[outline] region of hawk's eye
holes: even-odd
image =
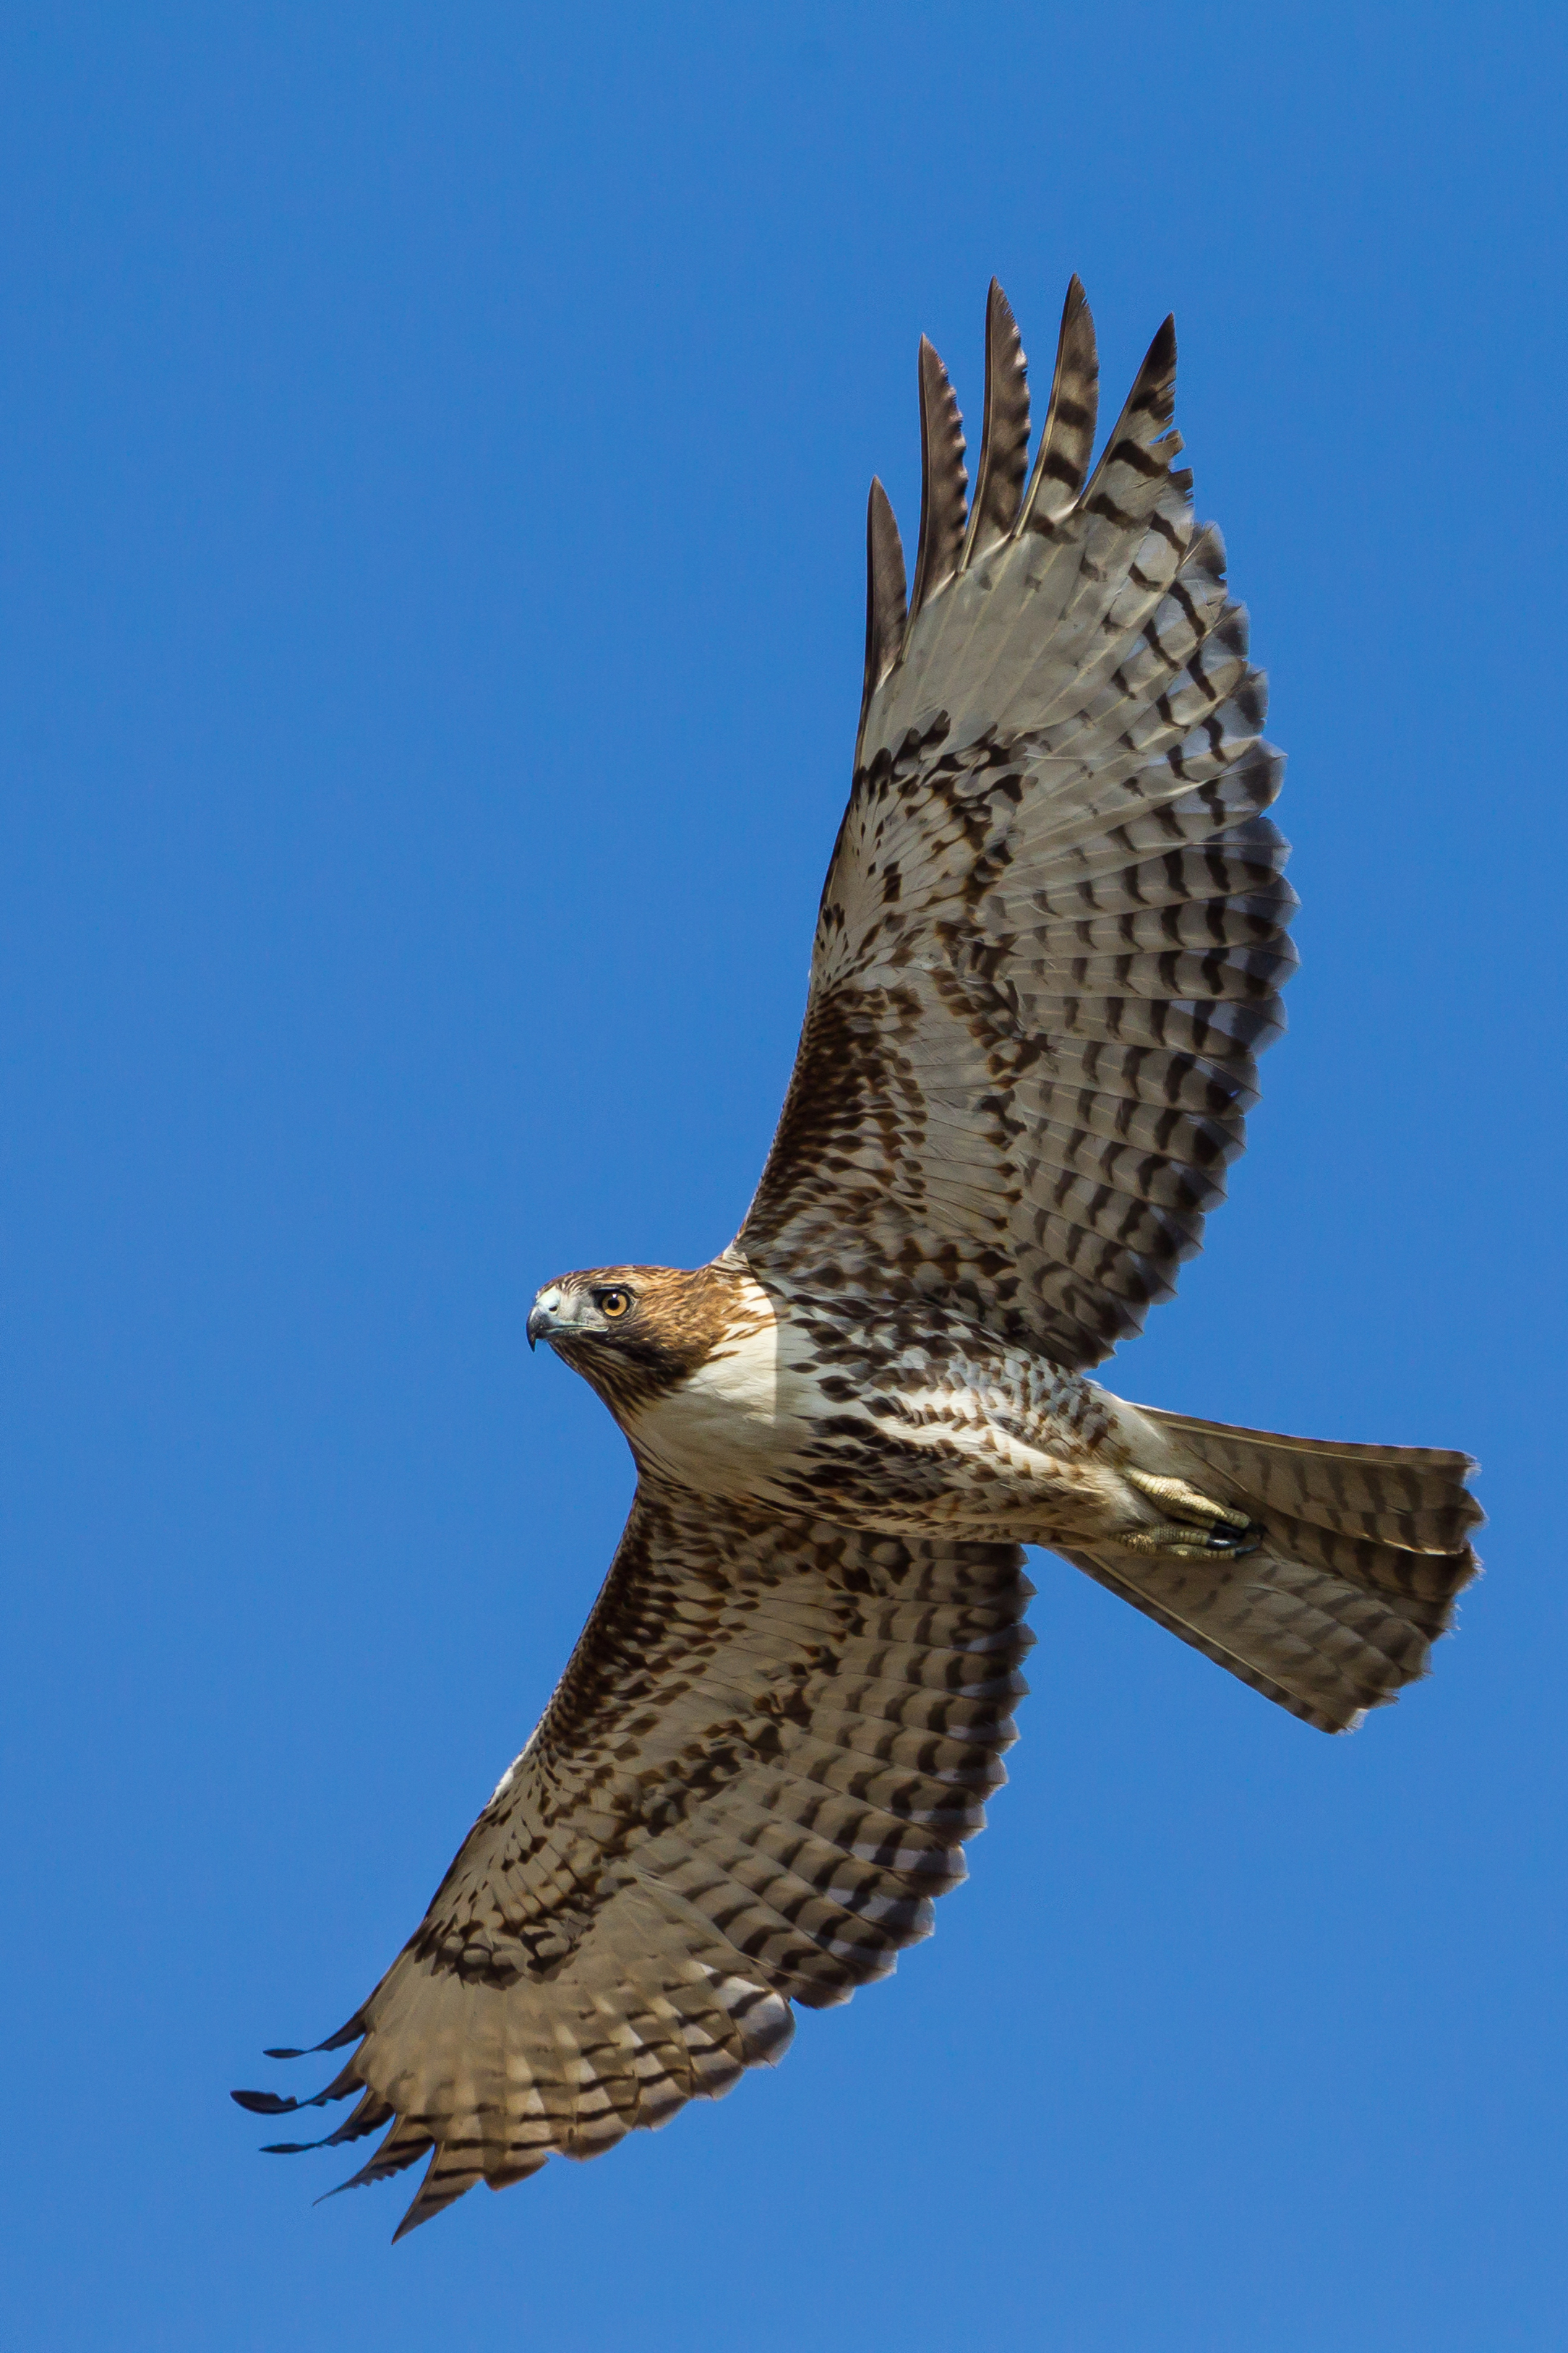
[[[596,1304],[601,1314],[608,1320],[616,1320],[624,1316],[631,1305],[631,1296],[627,1291],[617,1287],[598,1291],[595,1295]]]

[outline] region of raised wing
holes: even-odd
[[[960,1841],[984,1826],[984,1798],[1005,1779],[1030,1588],[1016,1547],[876,1538],[643,1483],[599,1600],[538,1728],[470,1831],[416,1935],[361,2010],[322,2050],[358,2045],[337,2078],[311,2102],[237,2093],[242,2105],[268,2116],[361,2094],[348,2119],[323,2146],[391,2128],[348,2187],[389,2176],[430,2151],[429,2168],[399,2235],[483,2179],[494,2189],[537,2172],[552,2153],[587,2158],[639,2126],[659,2126],[689,2099],[722,2094],[746,2067],[781,2056],[794,2031],[789,2004],[832,2005],[894,1968],[896,1951],[930,1933],[931,1899],[965,1875]]]
[[[1090,317],[1076,278],[1068,295],[1047,417],[1028,489],[1022,489],[1028,416],[1024,362],[1010,309],[994,282],[988,315],[985,427],[973,508],[965,524],[962,427],[939,359],[922,343],[920,375],[924,475],[921,548],[908,615],[898,529],[879,483],[870,497],[866,687],[853,788],[822,898],[804,1033],[776,1139],[736,1249],[762,1277],[797,1292],[940,1298],[1072,1367],[1096,1364],[1173,1289],[1178,1262],[1194,1252],[1256,1098],[1256,1054],[1282,1027],[1278,993],[1296,960],[1285,932],[1297,900],[1282,877],[1287,845],[1267,817],[1283,762],[1259,737],[1266,682],[1248,661],[1246,613],[1227,597],[1218,532],[1195,528],[1173,416],[1175,335],[1163,326],[1091,478],[1097,363]]]

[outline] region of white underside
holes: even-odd
[[[762,1287],[747,1282],[748,1330],[720,1346],[689,1379],[626,1419],[626,1430],[639,1457],[668,1478],[703,1493],[745,1496],[767,1493],[773,1471],[800,1457],[809,1442],[814,1414],[822,1406],[813,1380],[798,1361],[803,1350],[786,1318],[781,1323]]]
[[[862,1409],[884,1433],[909,1450],[941,1454],[951,1482],[942,1496],[925,1495],[914,1522],[895,1508],[886,1516],[889,1531],[923,1525],[1032,1535],[1043,1541],[1063,1510],[1076,1528],[1087,1505],[1095,1517],[1110,1504],[1121,1517],[1140,1517],[1139,1502],[1126,1493],[1114,1463],[1131,1459],[1163,1470],[1164,1445],[1136,1409],[1107,1397],[1119,1437],[1110,1454],[1090,1458],[1046,1421],[1037,1434],[1019,1429],[1014,1398],[977,1371],[971,1388],[950,1359],[929,1388],[900,1384],[896,1409]],[[748,1284],[743,1330],[719,1348],[687,1381],[627,1419],[626,1426],[638,1457],[654,1472],[700,1493],[798,1505],[798,1493],[780,1482],[821,1458],[817,1441],[824,1421],[857,1409],[822,1395],[810,1339],[755,1284]]]

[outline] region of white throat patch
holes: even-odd
[[[625,1427],[636,1451],[654,1470],[700,1493],[753,1496],[767,1485],[770,1467],[797,1459],[810,1437],[813,1383],[798,1365],[805,1349],[787,1315],[781,1321],[762,1287],[748,1276],[725,1337],[686,1381],[630,1415]]]

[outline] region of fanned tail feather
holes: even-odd
[[[1067,1555],[1076,1565],[1274,1702],[1325,1732],[1345,1731],[1427,1672],[1430,1648],[1452,1625],[1457,1598],[1479,1571],[1468,1534],[1484,1517],[1465,1482],[1476,1465],[1456,1451],[1318,1441],[1221,1425],[1143,1408],[1138,1410],[1170,1440],[1172,1465],[1184,1481],[1249,1517],[1258,1533],[1257,1548],[1245,1556],[1165,1561],[1140,1559],[1116,1547]]]

